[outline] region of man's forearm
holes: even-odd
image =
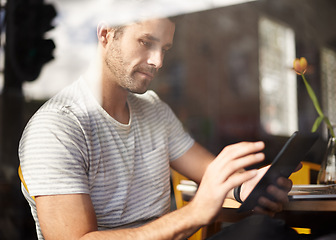
[[[81,240],[93,240],[97,239],[101,240],[108,239],[123,239],[127,240],[129,239],[148,240],[185,239],[191,235],[199,229],[203,224],[199,221],[199,217],[191,204],[188,205],[180,209],[170,213],[156,220],[141,227],[135,228],[114,230],[100,231],[91,232],[82,237]]]

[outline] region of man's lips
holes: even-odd
[[[138,73],[145,75],[150,78],[152,78],[150,79],[154,78],[154,74],[149,72],[138,71]]]

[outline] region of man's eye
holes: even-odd
[[[168,52],[170,49],[162,49],[162,51],[164,54]]]
[[[140,44],[146,47],[151,47],[152,45],[150,42],[142,40],[140,40]]]

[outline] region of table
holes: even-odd
[[[336,220],[336,199],[328,199],[324,200],[292,200],[284,206],[284,210],[281,212],[276,214],[275,218],[282,219],[291,227],[300,228],[310,228],[313,233],[318,234],[327,233],[331,230],[335,230]],[[226,199],[221,210],[214,223],[206,227],[202,235],[204,239],[212,235],[220,230],[220,227],[223,222],[230,223],[237,222],[253,214],[252,211],[242,213],[238,213],[237,209],[241,204],[235,201],[236,200]],[[184,200],[190,201],[192,195],[184,195]]]
[[[332,230],[335,230],[336,208],[336,199],[331,200],[295,200],[291,201],[286,205],[284,210],[276,215],[276,217],[285,220],[288,225],[295,227],[299,227],[308,228],[312,229],[312,232],[320,232]]]
[[[292,227],[303,228],[310,228],[314,232],[320,232],[327,231],[335,229],[336,221],[336,199],[328,199],[326,200],[292,200],[284,206],[284,210],[281,212],[276,214],[275,218],[281,219],[285,220],[288,225]],[[240,204],[233,200],[226,200],[223,205],[221,213],[219,214],[218,221],[227,222],[236,222],[254,213],[251,212],[239,213],[236,211]]]

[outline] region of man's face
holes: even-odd
[[[124,28],[122,34],[116,35],[109,45],[105,61],[113,79],[123,88],[135,93],[143,93],[147,91],[148,86],[162,65],[165,53],[171,48],[175,29],[175,24],[168,19],[156,19],[132,24]]]

